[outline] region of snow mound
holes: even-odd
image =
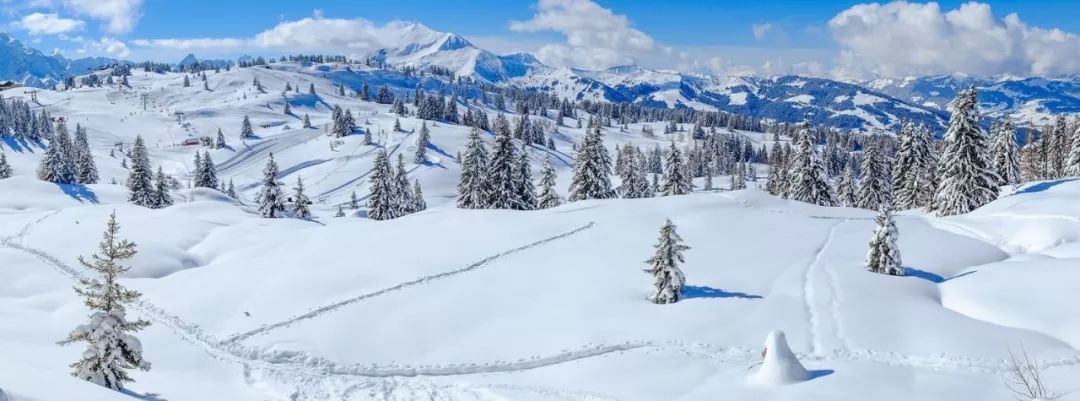
[[[763,361],[757,369],[748,379],[749,383],[762,386],[775,386],[802,382],[810,379],[810,374],[799,361],[788,345],[784,332],[780,330],[774,330],[768,334],[765,343],[765,353]]]

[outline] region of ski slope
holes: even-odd
[[[819,207],[775,198],[756,188],[647,199],[582,201],[540,211],[460,210],[452,207],[458,169],[454,154],[463,147],[468,129],[454,125],[433,125],[429,163],[412,164],[413,135],[393,132],[388,107],[334,95],[334,82],[354,74],[339,67],[286,65],[209,74],[209,93],[197,79],[184,89],[181,75],[135,73],[129,94],[102,88],[38,94],[50,112],[87,126],[104,184],[62,187],[31,178],[41,148],[2,146],[18,175],[0,182],[0,388],[11,400],[564,400],[617,401],[778,400],[1012,400],[1000,379],[1009,350],[1022,346],[1043,363],[1049,384],[1062,394],[1074,390],[1080,373],[1080,321],[1070,314],[1077,302],[1080,181],[1040,182],[1009,190],[1001,199],[967,215],[939,219],[914,210],[897,215],[906,278],[868,274],[862,266],[874,224],[872,211]],[[81,347],[54,344],[88,314],[71,287],[88,273],[76,259],[95,250],[108,215],[116,211],[123,236],[140,245],[124,284],[145,294],[131,312],[154,323],[139,335],[153,370],[135,373],[127,395],[113,392],[70,378],[67,365],[77,358]],[[221,127],[231,146],[211,152],[223,180],[233,179],[241,196],[239,203],[207,188],[175,191],[176,205],[155,211],[126,204],[126,189],[107,182],[127,174],[108,149],[142,134],[151,148],[151,161],[184,181],[196,148],[178,145],[187,135],[212,135]],[[410,176],[421,180],[430,209],[390,221],[330,217],[353,191],[364,197],[371,163],[378,148],[405,155]],[[685,300],[669,306],[647,302],[651,278],[643,271],[661,224],[670,217],[687,243]],[[259,218],[251,204],[263,166],[272,152],[287,184],[302,176],[315,205],[316,221]],[[748,370],[761,360],[763,340],[780,329],[812,380],[784,386],[748,385]],[[332,144],[324,129],[333,103],[352,109],[362,131],[377,133],[377,146],[364,145],[361,133]],[[551,160],[560,173],[559,188],[565,195],[573,156],[569,142],[581,137],[583,130],[563,127]],[[625,132],[606,130],[606,144],[666,145],[671,138],[644,138],[638,123]],[[305,92],[287,96],[296,115],[309,114],[316,128],[302,129],[298,117],[281,114],[285,81]],[[259,139],[240,141],[237,137],[242,116],[250,115]],[[550,152],[529,149],[535,172]],[[417,119],[400,119],[406,132],[419,127]],[[766,135],[740,132],[760,144]],[[149,93],[147,110],[143,112],[140,93]],[[315,83],[317,98],[306,94],[308,83]],[[257,75],[267,93],[250,85]]]

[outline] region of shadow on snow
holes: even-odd
[[[730,292],[706,286],[685,286],[682,290],[682,294],[685,299],[702,298],[728,298],[751,299],[762,299],[762,296],[738,292]]]

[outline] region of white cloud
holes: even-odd
[[[78,54],[91,53],[104,53],[116,58],[125,58],[130,54],[130,50],[124,42],[113,38],[103,37],[97,41],[89,40],[83,42],[82,47],[76,50]]]
[[[510,24],[510,29],[519,32],[557,31],[566,36],[566,44],[550,44],[539,48],[537,56],[546,63],[553,65],[577,65],[592,68],[600,68],[613,65],[633,62],[636,56],[640,56],[655,50],[656,46],[652,38],[644,33],[631,27],[629,20],[625,15],[614,14],[611,10],[604,8],[589,0],[540,0],[537,6],[537,12],[529,21],[515,21]]]
[[[200,50],[223,49],[238,49],[250,45],[250,40],[231,38],[193,38],[191,39],[137,39],[130,42],[136,46],[145,47],[160,48],[178,50]]]
[[[760,40],[764,38],[766,34],[767,34],[774,29],[774,25],[770,23],[766,22],[767,23],[753,24],[751,28],[752,29],[752,33],[755,39]]]
[[[86,24],[80,20],[59,17],[57,13],[42,13],[36,12],[22,17],[18,22],[14,23],[16,27],[27,30],[30,35],[53,35],[83,29]]]
[[[886,76],[962,73],[977,75],[1005,74],[1054,76],[1080,72],[1080,39],[1077,35],[1059,30],[1028,26],[1015,13],[998,19],[986,3],[970,2],[944,13],[937,3],[912,3],[898,1],[886,4],[860,4],[843,11],[829,21],[828,27],[841,49],[838,57],[836,74],[847,77]]]
[[[282,22],[270,29],[256,35],[253,40],[256,45],[261,47],[321,50],[371,50],[383,46],[389,38],[381,35],[381,31],[386,27],[380,27],[363,18],[349,19],[340,19],[322,18],[321,14],[317,9],[314,16],[295,21],[288,21]],[[401,26],[402,22],[392,22],[388,26]]]
[[[139,13],[143,0],[63,0],[64,5],[79,14],[106,22],[105,31],[114,34],[121,34],[130,32],[135,26],[140,15]]]

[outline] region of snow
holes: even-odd
[[[71,286],[88,273],[76,260],[95,251],[109,213],[116,212],[124,236],[140,246],[122,283],[143,293],[143,301],[129,309],[129,317],[151,320],[152,326],[137,334],[153,370],[135,373],[129,392],[144,399],[315,400],[716,400],[837,400],[872,396],[879,400],[1012,400],[999,378],[1010,347],[1021,345],[1046,364],[1048,384],[1065,392],[1080,373],[1080,327],[1072,314],[1080,253],[1080,181],[1062,180],[1023,185],[974,213],[942,219],[914,210],[895,215],[907,277],[893,277],[865,272],[866,245],[875,226],[873,211],[813,206],[773,197],[756,188],[659,198],[580,201],[539,211],[461,210],[452,207],[458,167],[453,155],[465,145],[467,128],[432,123],[431,164],[407,165],[426,193],[429,210],[389,221],[331,217],[352,193],[367,195],[366,175],[378,149],[411,154],[413,134],[392,132],[388,107],[334,95],[334,79],[351,79],[342,66],[285,64],[208,75],[212,91],[180,87],[181,75],[134,73],[134,90],[86,89],[38,94],[51,111],[87,126],[103,182],[126,177],[126,170],[108,154],[114,144],[145,136],[153,161],[186,185],[194,148],[177,145],[183,138],[224,130],[231,148],[210,151],[222,180],[234,180],[241,199],[237,202],[208,189],[177,190],[175,206],[155,211],[126,204],[126,190],[119,185],[59,186],[31,178],[42,149],[1,144],[18,175],[0,182],[0,387],[12,400],[114,400],[131,398],[69,377],[69,367],[82,348],[54,344],[88,316]],[[659,227],[669,217],[691,250],[686,251],[684,300],[667,306],[649,303],[651,277],[643,272]],[[312,221],[259,218],[251,200],[271,151],[290,187],[301,175],[314,203]],[[379,146],[364,145],[359,134],[333,144],[323,131],[334,103],[353,110],[361,129],[379,134]],[[657,139],[641,136],[641,125],[604,130],[607,148],[631,143],[648,148],[680,139],[652,123]],[[562,127],[552,159],[564,197],[574,156],[569,141],[581,141],[584,130]],[[316,85],[317,99],[289,94],[295,114],[310,114],[316,129],[302,129],[295,117],[281,115],[283,83]],[[259,139],[240,141],[237,136],[242,115],[250,115]],[[535,173],[550,152],[530,148]],[[758,144],[771,142],[771,135],[738,131]],[[768,383],[807,381],[783,386],[749,384],[768,375]],[[406,130],[420,127],[418,119],[400,118]],[[256,75],[269,93],[258,93],[250,85]],[[139,93],[150,93],[149,109],[143,112]],[[176,110],[184,111],[187,127],[176,124]],[[764,362],[761,339],[771,334]],[[9,90],[4,98],[26,96]],[[274,120],[288,123],[261,129]]]
[[[785,102],[789,102],[806,104],[810,104],[815,99],[814,96],[807,94],[802,94],[790,97],[784,100]]]
[[[747,103],[747,99],[748,93],[746,92],[734,92],[729,95],[729,105],[744,105]]]
[[[750,383],[762,386],[771,386],[791,384],[808,380],[812,377],[799,361],[797,356],[792,352],[787,342],[784,332],[780,330],[772,330],[767,336],[764,347],[764,359],[748,379]]]

